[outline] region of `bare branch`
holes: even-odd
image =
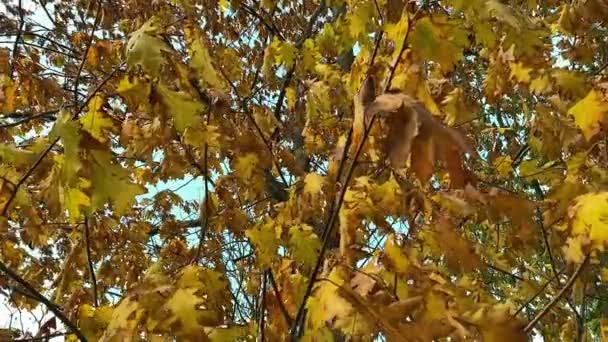
[[[77,327],[74,323],[69,320],[63,313],[58,305],[45,297],[38,291],[28,282],[7,266],[0,260],[0,271],[6,274],[10,278],[26,289],[30,293],[33,298],[42,303],[71,331],[82,341],[85,342],[87,341],[86,337],[83,334]]]

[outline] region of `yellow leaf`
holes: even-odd
[[[66,184],[73,182],[76,178],[76,176],[82,165],[79,153],[80,137],[79,128],[77,122],[71,120],[71,114],[67,112],[62,111],[51,132],[51,137],[60,136],[64,149],[64,155],[61,172],[61,180]]]
[[[331,321],[337,318],[343,320],[349,316],[353,311],[353,307],[348,301],[338,294],[338,288],[336,285],[340,286],[344,284],[344,277],[343,273],[339,267],[335,267],[327,277],[331,281],[320,281],[316,287],[314,294],[310,297],[306,305],[308,312],[308,320],[307,325],[313,329],[317,329],[326,326],[325,322]],[[336,321],[336,326],[340,323]]]
[[[600,319],[600,328],[601,332],[602,342],[604,342],[608,341],[608,318],[604,317]]]
[[[256,154],[252,153],[247,153],[247,154],[239,156],[236,161],[234,168],[235,175],[240,179],[246,181],[250,179],[254,173],[258,165],[259,160]]]
[[[512,12],[510,7],[502,3],[498,0],[490,0],[486,2],[487,9],[490,15],[495,17],[499,20],[505,22],[510,25],[514,28],[519,31],[520,29],[520,24],[518,19]]]
[[[476,111],[470,104],[463,89],[459,88],[454,88],[445,98],[442,103],[444,112],[446,116],[445,120],[446,124],[452,126],[471,121],[476,117]]]
[[[404,37],[408,29],[409,21],[408,15],[402,15],[400,20],[396,23],[387,23],[384,30],[386,33],[388,39],[393,41],[394,43],[393,60],[398,55],[403,45],[404,41],[403,37]]]
[[[4,113],[13,112],[15,109],[17,97],[16,91],[17,87],[9,76],[2,74],[0,76],[0,112]]]
[[[275,64],[283,64],[286,68],[290,68],[293,64],[295,60],[297,49],[292,45],[275,37],[272,43],[271,47],[274,51],[274,58]]]
[[[89,207],[91,203],[90,199],[84,192],[77,188],[71,188],[64,189],[60,186],[60,199],[63,204],[67,210],[69,215],[69,219],[71,223],[75,223],[80,221],[80,212],[81,208]]]
[[[201,268],[197,265],[188,265],[180,270],[179,278],[178,279],[177,286],[181,288],[189,288],[193,287],[198,288],[204,285],[203,284],[200,279],[200,274]]]
[[[83,129],[91,134],[96,139],[101,142],[107,141],[107,132],[114,130],[114,122],[101,110],[104,100],[101,96],[97,95],[89,102],[87,114],[80,119]]]
[[[551,74],[555,81],[556,85],[566,93],[569,93],[578,96],[582,97],[585,93],[587,88],[587,82],[586,77],[581,72],[563,69],[552,70],[554,71]]]
[[[101,209],[107,201],[113,201],[115,213],[120,216],[132,209],[136,196],[145,193],[145,189],[141,186],[133,183],[130,179],[128,171],[112,161],[108,152],[100,151],[91,151],[92,161],[92,169],[91,182],[93,191],[91,201],[93,209]]]
[[[296,92],[294,88],[292,87],[287,87],[286,92],[286,97],[288,108],[291,111],[295,110],[296,100]]]
[[[349,32],[351,37],[356,40],[367,34],[367,26],[373,17],[373,15],[375,10],[371,2],[358,2],[356,8],[352,9],[347,17],[349,22]]]
[[[200,314],[200,310],[197,310],[197,306],[203,302],[203,299],[195,295],[197,288],[187,288],[189,289],[178,288],[164,306],[174,314],[170,321],[177,321],[181,322],[181,325],[187,334],[194,334],[199,335],[204,334],[202,327],[198,322],[197,318]]]
[[[589,239],[585,236],[579,235],[574,237],[569,237],[566,241],[566,245],[562,247],[566,261],[570,263],[580,264],[584,260],[585,254],[582,249],[585,248],[589,245]]]
[[[408,269],[411,263],[408,257],[400,246],[396,243],[394,234],[390,234],[385,243],[384,250],[384,259],[388,266],[397,273],[401,274],[405,273]]]
[[[507,155],[505,156],[500,156],[495,159],[493,163],[493,164],[497,171],[499,176],[503,178],[505,178],[509,177],[512,171],[512,161],[511,156]]]
[[[524,83],[526,84],[530,82],[530,73],[532,70],[532,68],[523,66],[523,63],[519,62],[517,63],[511,63],[510,66],[511,71],[510,76],[511,78],[515,78],[518,82]]]
[[[127,63],[130,68],[136,65],[141,65],[144,71],[156,78],[159,74],[160,68],[163,61],[162,51],[170,51],[166,43],[161,39],[157,37],[161,26],[159,18],[153,16],[137,30],[132,33],[130,38],[127,43],[126,47]]]
[[[143,310],[139,305],[139,303],[130,297],[127,297],[113,310],[111,319],[105,332],[99,341],[102,342],[107,342],[119,340],[122,337],[131,335],[141,319],[143,315]]]
[[[568,175],[575,174],[579,173],[580,169],[585,166],[585,164],[587,160],[587,152],[579,152],[571,156],[567,163],[568,173]]]
[[[442,70],[448,72],[452,70],[455,63],[459,61],[463,56],[462,52],[465,45],[466,37],[466,32],[455,28],[446,32],[442,31],[440,27],[436,26],[427,16],[418,20],[410,36],[412,48],[414,52],[424,59],[429,59],[438,62],[441,66]],[[462,40],[463,34],[465,38]]]
[[[429,291],[425,297],[425,304],[426,310],[423,315],[424,320],[428,320],[440,319],[446,316],[447,305],[445,295],[439,292],[435,291]]]
[[[184,30],[187,41],[189,54],[191,57],[189,64],[193,69],[197,71],[202,81],[205,88],[209,87],[225,93],[228,88],[227,83],[219,72],[217,72],[214,66],[210,55],[205,45],[203,44],[201,35],[194,27],[191,23],[187,23]]]
[[[441,112],[437,104],[433,98],[427,83],[425,82],[420,82],[417,88],[416,97],[422,104],[424,104],[427,110],[434,115],[441,115]]]
[[[176,92],[171,90],[160,84],[157,89],[162,98],[163,102],[171,114],[173,115],[175,128],[181,133],[185,133],[188,128],[195,129],[200,127],[202,123],[201,115],[204,109],[201,103],[193,100],[193,98],[186,93],[182,92]]]
[[[607,119],[608,107],[608,102],[603,99],[599,93],[594,90],[591,90],[586,97],[575,104],[568,112],[569,114],[574,116],[575,124],[581,129],[586,140],[589,141],[593,136],[599,132],[600,128],[600,123]]]
[[[321,246],[321,241],[309,225],[304,224],[291,227],[289,232],[290,238],[289,242],[290,246],[290,250],[295,261],[302,262],[306,267],[311,267],[315,265]]]
[[[304,188],[303,190],[305,194],[315,195],[320,193],[325,182],[325,177],[313,172],[306,174],[304,181]]]
[[[401,207],[402,191],[400,186],[395,179],[394,175],[391,175],[387,181],[380,185],[375,187],[370,195],[373,203],[376,203],[378,207],[386,208],[385,209],[387,213],[397,213]]]
[[[600,250],[604,250],[604,244],[608,242],[608,192],[601,192],[599,193],[591,193],[579,196],[575,200],[575,204],[570,208],[569,213],[572,220],[572,226],[571,235],[576,236],[581,235],[589,237],[592,246]]]
[[[547,93],[551,90],[552,86],[551,81],[548,75],[543,75],[538,78],[535,78],[530,84],[530,91],[535,94],[538,95],[546,94]]]
[[[138,77],[132,77],[125,76],[119,83],[116,89],[116,91],[124,97],[126,101],[129,105],[133,106],[133,109],[137,108],[141,105],[149,104],[149,98],[151,90],[151,86],[150,83],[145,81]]]
[[[214,328],[208,333],[210,341],[215,342],[230,342],[243,340],[252,334],[251,327],[245,326],[230,326],[226,328],[218,327]]]
[[[258,262],[264,266],[270,266],[279,246],[274,226],[271,221],[270,223],[259,224],[256,226],[245,231],[245,235],[250,239],[255,248],[256,254],[258,257]]]
[[[315,45],[315,41],[309,38],[304,42],[302,50],[302,60],[301,64],[305,71],[313,71],[315,67],[321,59],[321,55],[319,51],[317,46]]]

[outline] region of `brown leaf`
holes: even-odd
[[[421,103],[408,95],[400,93],[391,93],[378,96],[365,110],[365,120],[369,121],[375,114],[385,118],[389,130],[385,143],[385,150],[394,168],[404,168],[409,157],[412,170],[423,183],[427,182],[433,171],[437,159],[442,161],[450,175],[452,187],[463,187],[467,178],[462,166],[461,155],[464,151],[476,157],[475,151],[470,148],[464,136],[455,129],[446,126],[435,118]]]
[[[451,221],[447,217],[443,216],[439,221],[436,226],[437,241],[444,253],[449,267],[453,269],[457,269],[463,272],[470,272],[481,266],[482,262],[480,258],[475,252],[470,242],[464,238]]]

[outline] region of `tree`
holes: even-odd
[[[23,311],[47,310],[50,314],[37,333],[40,338],[65,334],[70,341],[177,340],[208,341],[265,340],[343,341],[350,340],[428,341],[450,337],[457,340],[524,341],[535,335],[550,341],[606,339],[608,258],[603,250],[608,239],[608,137],[605,131],[608,115],[608,4],[604,1],[395,0],[235,1],[74,1],[30,3],[2,1],[0,69],[0,291],[11,307]],[[187,200],[173,188],[186,182],[200,189],[201,200]],[[14,338],[32,337],[10,325],[2,334]]]

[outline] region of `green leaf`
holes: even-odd
[[[83,129],[91,134],[96,139],[101,142],[108,141],[106,136],[108,131],[112,131],[115,127],[112,119],[108,118],[106,114],[100,110],[105,100],[100,96],[95,96],[89,103],[87,114],[80,119]]]
[[[298,261],[309,267],[311,267],[315,265],[321,246],[321,241],[309,225],[301,224],[290,228],[289,234],[290,238],[289,243],[293,258]]]
[[[186,93],[182,92],[176,92],[171,90],[160,84],[157,89],[162,98],[163,102],[173,117],[174,119],[174,125],[178,132],[184,134],[188,128],[196,129],[200,127],[202,123],[201,115],[202,115],[204,108],[200,102],[194,101],[192,97]]]
[[[153,16],[137,30],[132,33],[130,38],[127,43],[126,47],[127,63],[129,67],[133,67],[137,65],[141,65],[144,71],[153,77],[158,77],[161,66],[164,62],[162,54],[162,51],[171,51],[164,41],[156,36],[159,33],[161,24],[159,18]]]
[[[61,174],[61,179],[64,184],[69,184],[75,180],[76,176],[82,165],[80,160],[79,151],[80,138],[79,126],[76,121],[71,120],[71,114],[68,112],[62,111],[50,134],[51,137],[60,137],[64,150],[64,159]]]
[[[410,40],[412,48],[422,59],[429,59],[438,62],[444,71],[450,71],[454,68],[454,64],[463,58],[462,50],[467,43],[467,34],[464,30],[454,27],[448,27],[449,24],[445,24],[441,27],[433,23],[430,18],[426,17],[417,21],[410,35]]]
[[[212,62],[212,59],[200,36],[193,26],[188,24],[185,28],[188,46],[188,52],[191,57],[189,64],[193,69],[197,71],[202,81],[204,81],[204,86],[225,92],[228,88],[227,84],[223,77],[215,68]]]
[[[107,202],[111,202],[114,204],[113,208],[115,212],[119,216],[128,212],[132,207],[135,201],[135,197],[145,193],[145,188],[132,182],[129,178],[129,172],[120,166],[112,162],[110,155],[107,152],[96,150],[91,151],[92,161],[92,173],[91,180],[93,192],[91,200],[93,209],[102,209]]]
[[[75,223],[80,221],[81,209],[90,207],[91,201],[88,195],[78,188],[65,188],[60,187],[60,195],[61,201],[68,212],[68,216],[71,223]],[[80,180],[82,184],[86,187],[88,182]]]

